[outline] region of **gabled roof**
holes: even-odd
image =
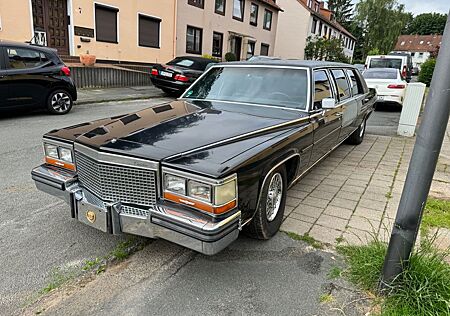
[[[275,0],[256,0],[271,7],[279,11],[283,11],[282,8],[281,8],[276,4]]]
[[[395,46],[394,51],[421,52],[431,52],[435,50],[437,46],[441,44],[442,39],[442,35],[400,35]]]

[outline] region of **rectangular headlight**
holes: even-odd
[[[186,179],[181,177],[176,176],[169,174],[165,174],[164,185],[165,190],[178,194],[182,195],[186,195]]]
[[[58,147],[56,145],[52,145],[52,144],[45,143],[44,145],[45,155],[49,157],[56,158],[54,159],[59,159]]]
[[[59,153],[59,155],[60,159],[66,162],[72,163],[73,162],[72,151],[71,149],[62,147],[58,147]]]
[[[206,184],[199,182],[191,180],[189,180],[188,183],[188,196],[201,200],[209,202],[211,202],[211,185]]]
[[[236,184],[236,180],[233,180],[221,185],[220,185],[215,188],[215,205],[222,205],[227,203],[237,198]]]

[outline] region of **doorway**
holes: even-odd
[[[236,56],[236,60],[239,61],[241,60],[242,41],[242,37],[237,36],[233,36],[232,40],[231,41],[231,52]]]

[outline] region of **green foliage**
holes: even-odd
[[[200,57],[213,60],[217,60],[217,58],[216,58],[211,55],[207,54],[204,54]]]
[[[225,55],[225,59],[227,62],[236,61],[237,59],[234,53],[230,52],[227,52]]]
[[[423,217],[421,227],[424,231],[428,231],[429,227],[440,227],[450,229],[450,201],[437,199],[429,198],[426,204]]]
[[[342,273],[342,269],[339,267],[336,266],[332,267],[328,274],[328,278],[331,279],[335,279],[341,277]]]
[[[334,301],[334,297],[330,294],[322,294],[319,299],[320,303],[329,303]]]
[[[344,55],[342,44],[340,40],[336,38],[327,39],[320,37],[307,37],[307,43],[305,49],[305,59],[314,60],[324,60],[329,61],[349,63],[349,59]]]
[[[368,53],[368,55],[380,55],[381,53],[379,49],[378,48],[375,48],[371,49]]]
[[[426,35],[437,34],[442,35],[444,30],[447,19],[447,14],[433,13],[423,13],[415,16],[407,26],[404,33],[407,34],[411,34]]]
[[[448,252],[439,252],[433,247],[432,242],[427,242],[417,251],[413,253],[408,263],[405,264],[402,274],[391,284],[391,288],[382,305],[381,315],[385,316],[416,315],[449,315],[450,311],[450,267],[445,261],[448,257]],[[388,244],[375,240],[367,245],[361,246],[338,246],[338,251],[344,255],[349,266],[344,273],[349,279],[366,290],[376,291],[381,273]]]
[[[316,240],[308,234],[300,235],[297,234],[292,232],[286,232],[287,235],[291,238],[295,240],[303,241],[307,243],[311,246],[316,249],[323,249],[324,247],[322,243]]]
[[[348,24],[351,18],[354,5],[353,6],[352,0],[329,0],[327,1],[328,5],[328,8],[332,11],[333,11],[336,21],[345,26]]]
[[[360,45],[362,46],[361,56],[355,56],[360,59],[365,59],[369,51],[376,48],[382,54],[386,54],[392,50],[399,36],[410,18],[410,14],[404,12],[404,5],[399,4],[397,0],[361,0],[356,6],[355,24],[353,28],[361,28],[361,41]]]
[[[430,86],[431,81],[435,66],[436,62],[436,59],[432,58],[431,58],[422,64],[418,78],[419,82],[425,83],[428,86]]]

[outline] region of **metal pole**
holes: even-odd
[[[422,120],[416,140],[400,202],[395,221],[384,264],[382,278],[380,284],[381,289],[387,288],[390,283],[402,272],[403,264],[408,261],[416,240],[424,208],[430,188],[449,118],[450,110],[450,13],[446,23],[441,47],[434,72]]]

